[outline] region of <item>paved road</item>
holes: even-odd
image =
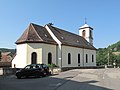
[[[76,69],[64,72],[62,72],[58,75],[50,76],[51,77],[37,78],[32,78],[22,79],[18,79],[13,75],[4,77],[0,77],[0,90],[120,90],[120,69],[118,68],[114,68],[110,69]]]

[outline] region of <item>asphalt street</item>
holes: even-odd
[[[113,68],[109,69],[76,69],[63,72],[61,72],[57,75],[41,78],[31,78],[21,79],[17,79],[15,75],[5,76],[0,76],[0,90],[120,90],[120,69],[118,68]]]

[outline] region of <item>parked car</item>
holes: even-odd
[[[49,69],[49,67],[45,64],[41,64],[42,67],[48,76],[50,74]]]
[[[20,70],[19,69],[16,73],[17,78],[19,79],[23,77],[28,77],[33,76],[38,77],[43,76],[41,77],[48,75],[49,73],[49,69],[47,65],[45,64],[31,64],[29,65],[28,65],[24,68]]]

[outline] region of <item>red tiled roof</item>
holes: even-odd
[[[27,43],[46,43],[53,44],[57,44],[48,32],[45,27],[40,26],[35,24],[30,24],[29,26],[22,35],[16,42],[16,44]],[[96,48],[88,42],[84,38],[80,36],[64,30],[60,29],[56,27],[50,26],[52,25],[47,24],[47,25],[54,34],[58,39],[59,40],[61,41],[62,45],[64,45],[76,47],[89,49],[96,50]]]
[[[30,24],[28,28],[26,29],[22,35],[16,42],[16,44],[26,43],[30,43],[28,42],[33,43],[44,43],[57,44],[50,35],[44,27],[34,24]]]
[[[76,34],[74,34],[70,32],[57,28],[50,25],[47,26],[52,30],[52,31],[54,34],[62,43],[64,45],[70,46],[83,48],[96,50],[97,49],[86,40],[82,37]]]
[[[0,62],[12,62],[10,61],[14,58],[10,55],[12,53],[10,52],[4,52],[6,53],[2,53],[2,57]]]

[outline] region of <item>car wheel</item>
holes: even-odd
[[[21,76],[19,75],[16,77],[19,79],[21,79]]]
[[[42,77],[45,77],[46,76],[46,72],[43,72],[42,75]]]
[[[21,76],[19,72],[17,75],[16,75],[18,79],[21,79]]]

